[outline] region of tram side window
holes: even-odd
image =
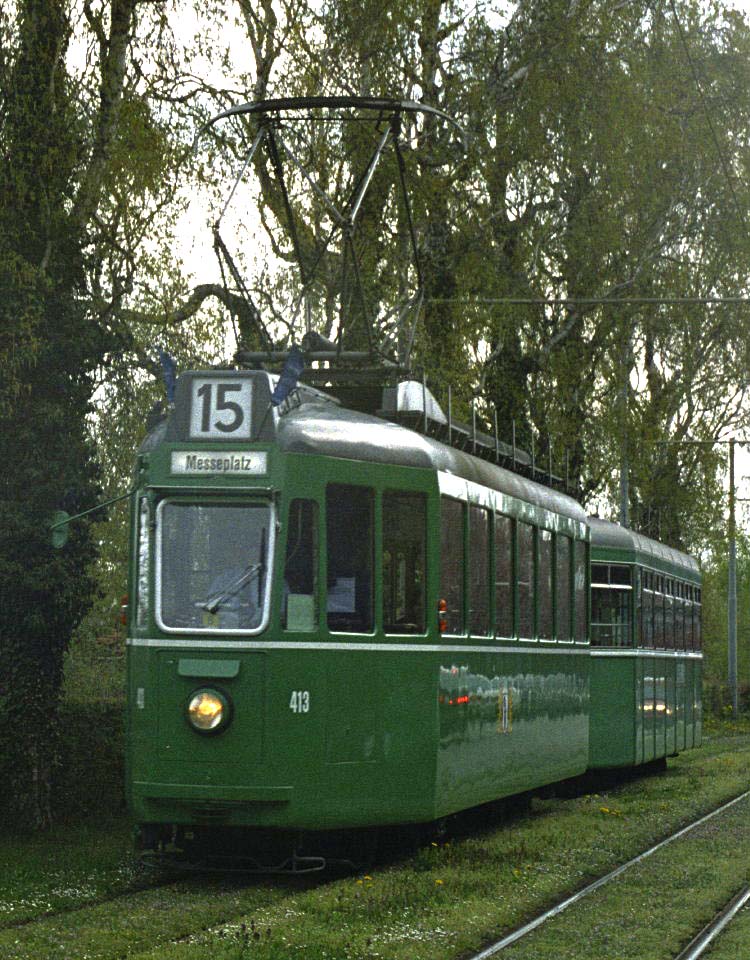
[[[318,621],[317,610],[318,528],[318,505],[314,500],[294,499],[290,504],[287,523],[287,536],[282,605],[282,627],[287,630],[308,632],[315,630]]]
[[[675,614],[675,649],[685,650],[685,613],[684,584],[680,583],[676,583]]]
[[[495,625],[496,635],[503,637],[511,637],[514,632],[513,603],[513,586],[514,582],[513,573],[513,522],[510,517],[498,514],[495,517],[495,535],[494,539],[495,559]]]
[[[473,635],[486,636],[489,632],[489,512],[485,509],[472,505],[469,509],[469,570],[470,574],[469,613],[469,632]]]
[[[445,632],[452,634],[459,634],[463,632],[464,625],[463,614],[464,592],[464,506],[462,502],[441,496],[441,517],[440,598],[446,601],[447,608],[445,616]]]
[[[553,634],[552,614],[553,610],[552,537],[552,532],[541,528],[538,532],[539,555],[538,562],[539,579],[538,584],[539,626],[538,633],[541,638],[551,639]]]
[[[653,642],[654,647],[661,648],[664,646],[664,618],[665,598],[663,593],[664,587],[664,577],[660,575],[656,575],[655,580],[656,586],[654,596],[654,619]]]
[[[571,552],[572,542],[570,538],[559,534],[556,539],[556,632],[559,640],[566,641],[572,640],[571,633]]]
[[[700,587],[695,589],[696,602],[694,606],[695,619],[694,620],[694,649],[698,650],[702,650],[702,624],[701,620],[702,604],[702,596]]]
[[[691,586],[687,588],[690,601],[688,605],[687,620],[687,626],[685,644],[688,650],[695,650],[695,623],[698,618],[698,608],[695,602],[695,587]]]
[[[423,495],[392,491],[384,493],[382,518],[383,530],[383,622],[385,632],[393,634],[407,634],[422,633],[425,628],[425,566],[426,544],[426,510],[425,499]]]
[[[648,648],[654,647],[653,625],[654,617],[654,575],[647,570],[643,575],[642,618],[643,622],[641,638],[641,645]]]
[[[667,580],[664,592],[664,646],[673,651],[675,644],[675,615],[677,605],[674,594],[674,580]]]
[[[518,553],[518,592],[519,614],[519,636],[531,639],[534,635],[534,528],[529,524],[519,521],[517,527]]]
[[[588,624],[587,609],[588,595],[586,574],[587,568],[587,544],[583,541],[576,541],[574,553],[574,589],[575,611],[575,639],[580,642],[588,642]]]
[[[591,638],[592,644],[602,646],[629,646],[631,642],[631,572],[628,566],[596,564],[592,566],[592,589]],[[605,581],[604,570],[607,574]]]
[[[148,499],[144,496],[140,501],[139,510],[137,576],[137,592],[136,625],[140,629],[146,626],[149,606],[150,570],[150,544],[149,540],[150,520],[150,509]]]
[[[327,575],[327,621],[330,629],[336,631],[359,632],[373,630],[373,493],[371,489],[352,485],[330,484],[326,491]]]

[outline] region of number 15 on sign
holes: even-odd
[[[196,378],[192,381],[190,427],[190,437],[202,439],[251,439],[251,415],[252,383],[248,380],[241,380]]]

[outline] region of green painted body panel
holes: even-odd
[[[585,771],[588,755],[588,657],[579,655],[439,653],[355,651],[284,651],[242,652],[239,675],[215,685],[235,703],[235,718],[225,733],[213,738],[194,733],[184,718],[184,704],[199,682],[178,676],[179,653],[138,649],[139,669],[131,669],[131,702],[137,702],[137,685],[148,691],[143,708],[131,712],[131,801],[136,820],[192,823],[212,815],[215,803],[226,801],[221,823],[315,829],[428,820]],[[289,690],[309,689],[310,713],[294,714],[288,710]],[[503,694],[508,691],[508,709],[503,723]]]
[[[479,803],[520,792],[583,773],[588,763],[589,687],[587,651],[572,648],[564,653],[546,653],[545,645],[521,644],[518,652],[498,656],[482,655],[478,658],[455,659],[443,674],[440,692],[440,749],[437,774],[437,812],[440,816]]]
[[[649,650],[636,650],[626,654],[620,649],[615,656],[606,654],[610,651],[592,649],[591,664],[591,704],[590,767],[595,768],[619,767],[646,763],[700,745],[702,736],[701,693],[702,662],[700,658]]]

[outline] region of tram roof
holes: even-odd
[[[547,509],[562,516],[586,523],[585,511],[573,498],[486,461],[395,423],[367,414],[323,402],[308,402],[287,413],[278,420],[277,439],[280,448],[285,452],[310,454],[377,463],[421,468],[444,472]]]
[[[385,418],[345,407],[335,397],[301,383],[295,392],[295,402],[288,404],[284,403],[269,416],[271,393],[279,378],[265,371],[212,370],[208,371],[187,371],[177,379],[175,404],[169,415],[152,429],[141,445],[140,452],[152,450],[164,443],[191,443],[195,441],[190,431],[192,398],[198,385],[210,380],[252,381],[254,391],[252,436],[264,443],[276,443],[282,452],[308,454],[389,465],[420,468],[445,473],[521,500],[583,524],[587,523],[585,511],[572,497],[524,477],[500,466]]]
[[[612,522],[591,516],[588,520],[591,533],[592,559],[614,560],[619,559],[651,566],[675,568],[689,575],[694,579],[701,574],[697,560],[690,555]],[[593,556],[601,550],[601,557]]]

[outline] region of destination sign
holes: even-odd
[[[202,451],[191,450],[189,451],[172,451],[171,456],[171,473],[181,475],[210,475],[219,474],[237,476],[255,476],[267,473],[267,452]]]

